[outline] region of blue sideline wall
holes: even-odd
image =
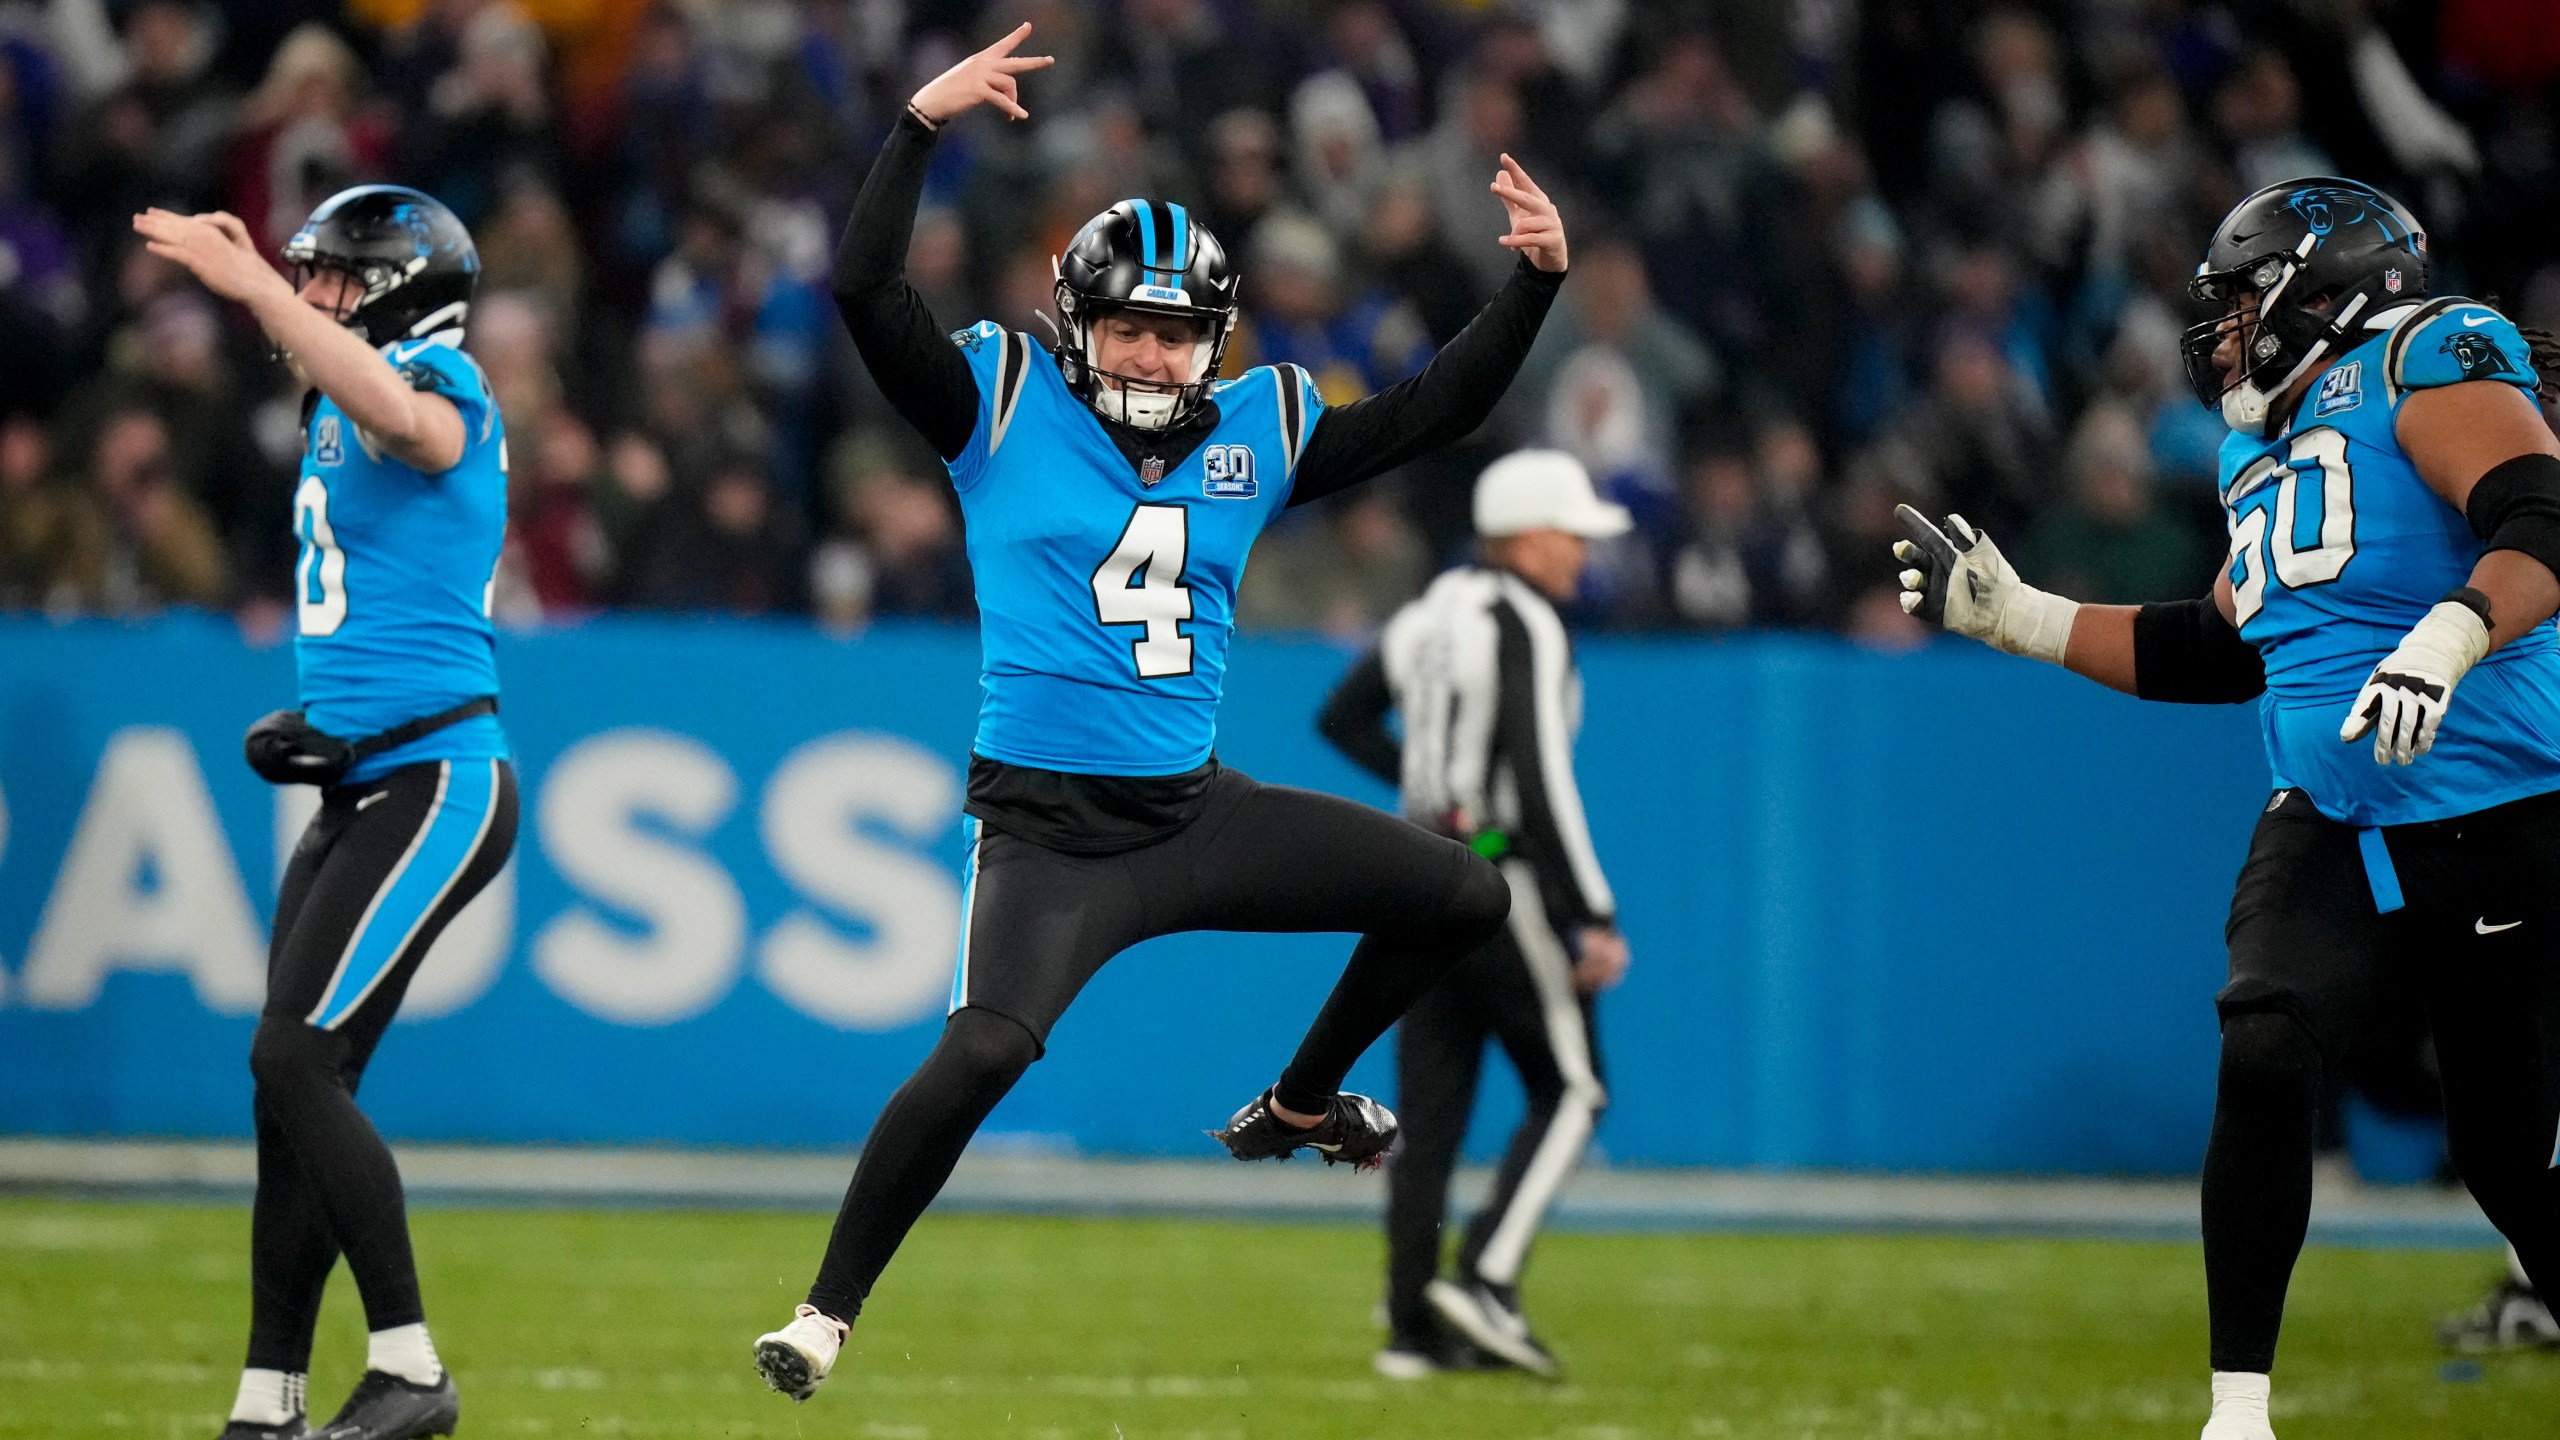
[[[2198,1163],[2209,1112],[2222,911],[2266,782],[2250,710],[2140,705],[2049,669],[1954,643],[1893,657],[1813,638],[1592,641],[1584,645],[1589,717],[1579,750],[1588,803],[1637,958],[1632,979],[1604,1001],[1604,1056],[1615,1099],[1599,1143],[1616,1162],[1936,1171],[2187,1173]],[[364,1089],[385,1131],[410,1140],[847,1147],[934,1037],[947,991],[964,828],[958,801],[977,691],[972,631],[888,626],[852,641],[752,623],[618,621],[501,640],[506,715],[523,781],[524,829],[512,872],[438,947]],[[0,622],[0,1133],[238,1137],[249,1126],[246,1064],[276,870],[313,792],[270,790],[238,760],[244,724],[292,694],[290,649],[251,650],[222,622],[180,617],[138,627]],[[1338,937],[1190,936],[1142,946],[1102,974],[988,1130],[1013,1142],[1110,1154],[1209,1156],[1202,1134],[1275,1074],[1348,949]],[[1310,717],[1349,655],[1317,642],[1244,641],[1233,658],[1221,754],[1262,779],[1391,800],[1314,738]],[[1476,1148],[1517,1108],[1498,1082]],[[1383,1046],[1360,1078],[1390,1088]]]

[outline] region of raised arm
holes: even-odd
[[[449,399],[415,389],[379,350],[302,295],[259,254],[243,222],[224,212],[188,216],[154,208],[134,217],[132,224],[152,253],[185,267],[218,296],[242,304],[309,383],[335,403],[359,429],[392,456],[426,474],[440,474],[460,462],[468,440],[460,412]],[[315,279],[315,287],[352,284],[342,275]]]
[[[1053,63],[1049,57],[1016,56],[1012,52],[1031,31],[1027,22],[998,43],[966,58],[919,90],[893,128],[855,201],[836,258],[829,287],[859,354],[893,408],[922,434],[946,461],[960,456],[975,426],[980,396],[966,361],[903,271],[936,129],[981,102],[996,105],[1014,119],[1028,118],[1018,99],[1017,74]]]
[[[1293,506],[1337,492],[1467,436],[1490,414],[1516,375],[1563,280],[1567,264],[1566,238],[1557,207],[1507,154],[1490,188],[1504,203],[1512,224],[1499,243],[1520,252],[1523,260],[1488,304],[1418,375],[1367,398],[1325,410],[1318,419],[1296,471],[1289,503]]]

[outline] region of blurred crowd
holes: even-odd
[[[887,410],[836,323],[825,285],[836,233],[884,129],[920,82],[1024,18],[1057,65],[1026,82],[1027,124],[973,113],[942,139],[908,265],[940,321],[1036,327],[1051,304],[1051,257],[1084,218],[1131,193],[1187,201],[1241,261],[1246,321],[1229,366],[1295,360],[1343,402],[1415,374],[1504,277],[1494,157],[1515,154],[1565,208],[1573,274],[1517,386],[1467,445],[1286,517],[1260,544],[1239,602],[1244,626],[1360,635],[1466,550],[1467,481],[1492,454],[1528,442],[1575,452],[1640,524],[1603,551],[1577,608],[1584,623],[1626,628],[1820,627],[1905,644],[1886,548],[1897,501],[1963,513],[1993,532],[2034,582],[2093,601],[2200,594],[2224,545],[2211,480],[2221,425],[2185,388],[2175,339],[2194,316],[2182,289],[2214,221],[2247,189],[2305,173],[2345,173],[2394,189],[2429,223],[2437,289],[2497,300],[2528,325],[2560,318],[2560,20],[2520,0],[1907,0],[234,0],[0,0],[0,608],[130,615],[173,604],[225,608],[266,636],[289,614],[300,395],[245,320],[134,244],[127,217],[146,205],[233,211],[273,250],[322,197],[384,178],[436,193],[474,229],[485,270],[468,342],[491,376],[511,437],[512,526],[495,602],[509,623],[561,622],[607,607],[807,616],[844,630],[879,616],[970,616],[959,520],[935,459]]]

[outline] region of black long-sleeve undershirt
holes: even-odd
[[[889,403],[948,461],[960,455],[977,423],[980,394],[966,361],[904,274],[904,263],[933,143],[933,132],[907,114],[894,127],[856,199],[836,256],[830,289],[858,351]],[[1505,285],[1421,373],[1382,392],[1322,411],[1300,457],[1289,504],[1294,505],[1330,495],[1464,437],[1488,416],[1515,376],[1565,276],[1536,269],[1524,256]],[[1217,424],[1213,404],[1169,431],[1146,431],[1096,417],[1134,466],[1146,456],[1177,464]]]
[[[966,360],[905,275],[904,266],[935,135],[909,113],[899,118],[859,192],[841,240],[831,276],[831,292],[859,354],[890,405],[948,461],[959,457],[976,425],[980,395]]]

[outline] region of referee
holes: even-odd
[[[1508,925],[1419,1001],[1401,1021],[1398,1057],[1404,1144],[1390,1170],[1388,1308],[1391,1338],[1376,1367],[1396,1379],[1492,1359],[1549,1376],[1556,1360],[1531,1334],[1518,1306],[1518,1275],[1547,1206],[1584,1151],[1605,1101],[1593,1028],[1593,996],[1623,978],[1630,951],[1615,925],[1615,903],[1590,841],[1569,752],[1580,721],[1581,689],[1568,638],[1551,602],[1573,595],[1592,540],[1623,534],[1631,523],[1624,508],[1598,499],[1582,466],[1563,452],[1525,449],[1498,460],[1478,480],[1473,507],[1483,560],[1448,572],[1389,621],[1379,646],[1353,668],[1331,696],[1318,723],[1325,737],[1354,761],[1400,789],[1402,814],[1420,826],[1461,839],[1502,867],[1514,896]],[[1448,1182],[1470,1118],[1486,1038],[1497,1039],[1518,1071],[1529,1101],[1486,1204],[1467,1228],[1453,1280],[1438,1278]],[[1401,746],[1385,726],[1390,708],[1402,715]]]

